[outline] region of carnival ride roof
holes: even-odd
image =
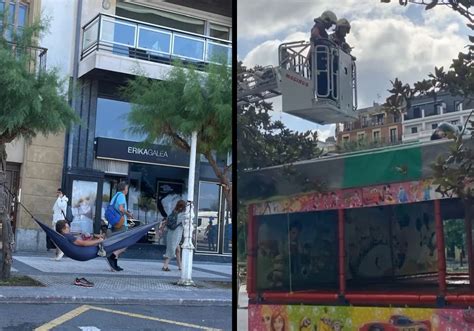
[[[244,172],[239,183],[239,196],[244,200],[251,202],[266,200],[320,190],[327,191],[385,184],[420,180],[431,177],[433,173],[431,166],[439,155],[448,155],[452,140],[438,140],[422,143],[406,144],[343,154],[297,162],[290,164],[276,166],[254,170]],[[464,144],[474,145],[473,139],[467,139]]]

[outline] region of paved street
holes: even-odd
[[[0,329],[5,331],[36,330],[81,330],[88,331],[111,330],[205,330],[211,329],[228,330],[232,329],[231,307],[201,307],[177,306],[121,305],[93,305],[71,304],[0,304]],[[21,314],[16,313],[21,311]]]
[[[230,263],[196,262],[193,266],[193,277],[196,287],[183,287],[175,284],[181,276],[175,264],[170,265],[171,272],[161,271],[162,260],[119,259],[124,272],[111,272],[105,259],[98,258],[85,262],[80,262],[65,258],[60,261],[52,261],[53,253],[33,254],[22,253],[14,256],[13,275],[27,275],[43,284],[43,287],[0,287],[0,330],[87,330],[91,331],[104,330],[182,330],[209,329],[232,330],[232,268]],[[91,288],[76,286],[72,284],[76,277],[85,277],[96,284]]]

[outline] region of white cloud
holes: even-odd
[[[363,15],[376,15],[379,17],[387,17],[392,14],[402,12],[404,8],[394,4],[382,4],[378,1],[368,0],[308,1],[299,0],[295,1],[277,0],[269,1],[239,0],[237,8],[238,39],[250,39],[258,37],[268,37],[281,32],[289,33],[295,28],[300,28],[311,26],[314,18],[319,16],[325,10],[331,10],[336,14],[338,18],[342,17],[351,18]]]
[[[453,33],[457,29],[457,24],[452,22],[447,26],[424,26],[415,24],[405,17],[396,16],[392,18],[360,18],[352,21],[351,33],[348,37],[348,42],[354,47],[353,55],[357,57],[357,63],[359,106],[370,106],[373,101],[383,102],[388,93],[387,91],[390,87],[390,81],[397,77],[405,82],[412,83],[418,80],[426,78],[428,74],[434,70],[434,66],[443,66],[447,68],[452,60],[466,43],[465,37]],[[266,41],[251,50],[243,60],[244,64],[249,67],[256,65],[277,65],[278,59],[278,46],[285,41],[307,40],[307,34],[301,30],[292,33],[283,40],[274,39]],[[453,32],[446,33],[447,29]]]

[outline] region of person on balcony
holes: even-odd
[[[352,49],[346,41],[346,35],[350,33],[351,26],[347,19],[343,18],[337,21],[335,31],[334,33],[330,35],[329,39],[341,48],[345,53],[350,54],[350,53]]]

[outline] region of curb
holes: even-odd
[[[0,303],[10,304],[17,303],[28,304],[41,302],[43,304],[92,304],[125,305],[163,305],[172,306],[176,305],[195,306],[209,306],[232,307],[232,299],[154,299],[132,298],[100,297],[79,297],[45,296],[28,296],[16,297],[12,296],[8,297],[0,295]]]

